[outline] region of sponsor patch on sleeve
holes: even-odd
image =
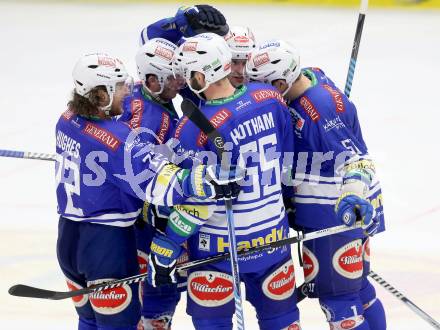
[[[322,85],[330,94],[332,97],[334,104],[335,104],[336,112],[339,113],[345,112],[345,107],[341,93],[335,89],[334,89],[329,85],[326,84]]]
[[[299,101],[300,105],[302,106],[306,113],[312,120],[313,122],[317,122],[320,118],[320,115],[316,108],[309,98],[306,96],[302,96]]]
[[[219,128],[220,127],[231,117],[232,113],[227,109],[221,109],[213,115],[210,119],[210,121],[215,128]],[[208,137],[206,134],[200,131],[200,132],[197,138],[197,146],[202,147],[207,144]]]
[[[82,132],[90,136],[102,144],[106,146],[112,150],[112,151],[116,151],[121,143],[119,139],[114,135],[110,132],[88,121]]]

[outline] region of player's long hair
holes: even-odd
[[[106,92],[106,88],[103,86],[99,86],[94,88],[88,93],[88,97],[81,96],[74,91],[72,93],[72,99],[68,102],[68,106],[75,114],[80,115],[86,117],[91,117],[98,116],[99,112],[99,106],[100,98],[97,91],[101,90]]]

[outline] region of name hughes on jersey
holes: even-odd
[[[78,142],[61,131],[57,129],[56,138],[56,146],[66,153],[72,157],[77,158],[79,157],[79,151],[81,146],[79,142]]]
[[[235,145],[238,145],[239,141],[244,139],[249,136],[252,136],[270,129],[275,127],[274,120],[271,112],[265,114],[259,115],[247,120],[240,124],[229,133]]]

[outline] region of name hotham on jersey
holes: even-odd
[[[275,125],[272,113],[269,113],[258,115],[248,120],[247,120],[240,124],[230,132],[231,139],[232,139],[235,145],[238,145],[240,140],[244,140],[248,137],[253,136],[270,129],[275,128]]]

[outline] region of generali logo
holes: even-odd
[[[82,132],[90,136],[96,140],[110,148],[112,151],[116,151],[120,145],[120,141],[116,138],[117,137],[108,131],[100,127],[89,122],[88,122]]]
[[[170,117],[167,113],[163,112],[162,115],[161,121],[160,128],[157,134],[159,143],[162,144],[164,143],[166,138],[167,138],[167,134],[169,130],[170,126]]]
[[[340,92],[332,88],[330,85],[324,84],[323,86],[331,95],[336,108],[336,112],[340,113],[345,112],[345,106],[343,102],[342,96]]]
[[[227,109],[221,109],[211,117],[210,121],[215,128],[218,128],[222,126],[232,115],[232,113]],[[203,132],[201,130],[197,138],[197,144],[199,147],[203,147],[207,142],[208,138],[206,134]]]
[[[308,97],[304,96],[302,96],[299,101],[299,102],[304,109],[307,114],[312,120],[313,122],[317,122],[320,118],[320,115],[313,104]]]
[[[131,103],[131,109],[132,117],[129,122],[129,124],[130,128],[135,129],[139,128],[141,123],[144,109],[144,103],[139,99],[133,99]]]
[[[257,103],[262,102],[268,99],[276,99],[282,103],[285,104],[285,102],[282,96],[278,91],[269,89],[265,89],[263,90],[258,90],[254,92],[251,94],[253,98]]]

